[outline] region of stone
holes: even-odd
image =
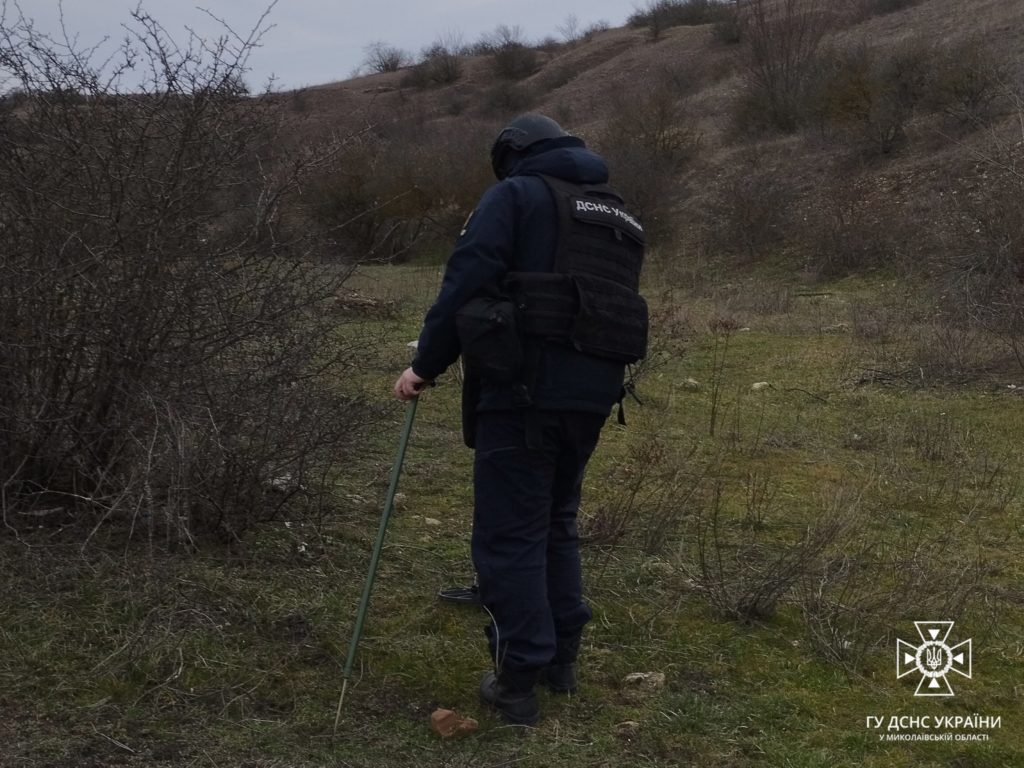
[[[631,740],[638,735],[640,728],[640,723],[636,721],[628,720],[616,725],[615,730],[616,736],[627,741]]]
[[[665,687],[666,677],[663,672],[635,672],[627,675],[622,682],[623,694],[628,701],[635,703],[650,697]]]
[[[461,738],[475,732],[478,728],[478,723],[475,719],[461,717],[453,710],[439,708],[430,715],[431,729],[443,739],[448,740]]]

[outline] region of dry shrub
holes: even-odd
[[[944,256],[936,260],[941,271],[938,287],[940,304],[948,324],[983,337],[979,340],[991,348],[990,340],[998,340],[1024,369],[1024,216],[1020,204],[1024,188],[1024,175],[1019,170],[1024,154],[1022,129],[1008,130],[992,127],[981,146],[973,145],[971,149],[981,164],[975,176],[964,180],[955,194],[946,195],[944,199],[945,220],[952,224],[943,243]]]
[[[328,235],[325,244],[325,257],[347,263],[363,260],[396,261],[408,256],[424,233],[426,218],[432,203],[416,187],[407,151],[394,140],[380,134],[364,134],[349,140],[330,162],[317,169],[305,184],[306,213],[314,227]]]
[[[1005,84],[1010,80],[1010,71],[1007,62],[999,58],[986,39],[978,36],[942,46],[936,52],[930,79],[927,99],[929,106],[950,116],[963,124],[975,126],[987,123],[1001,111],[1006,91]]]
[[[924,95],[931,61],[927,49],[917,46],[903,46],[884,58],[862,43],[852,49],[826,52],[820,56],[816,75],[806,94],[805,113],[813,118],[823,132],[830,133],[862,147],[870,154],[889,154],[906,140],[905,125]]]
[[[705,240],[711,250],[727,252],[746,261],[753,261],[764,256],[784,240],[790,218],[794,191],[784,171],[767,163],[763,155],[755,149],[741,153],[733,166],[723,172],[716,180],[707,196],[701,216]]]
[[[440,36],[429,46],[423,50],[419,62],[411,68],[402,81],[402,85],[420,88],[436,87],[453,84],[461,78],[463,70],[463,53],[464,47],[462,35],[454,30]]]
[[[882,534],[861,514],[835,548],[800,579],[797,600],[803,614],[810,642],[827,658],[851,670],[859,670],[872,652],[891,643],[896,632],[925,617],[981,621],[982,599],[991,589],[985,584],[986,564],[982,558],[949,530],[938,534],[923,534],[918,530],[909,531],[895,538],[889,533]]]
[[[527,111],[536,101],[535,89],[529,83],[520,83],[498,82],[491,86],[484,92],[482,102],[485,109],[485,114],[492,115],[500,119],[505,119]]]
[[[495,181],[489,160],[489,149],[500,127],[493,122],[463,118],[456,121],[434,122],[427,131],[417,132],[418,139],[415,143],[401,139],[395,139],[403,146],[415,146],[415,151],[411,161],[414,168],[413,184],[423,198],[430,202],[426,233],[431,242],[445,249],[451,246],[469,215],[486,189]]]
[[[694,26],[716,22],[723,18],[727,12],[725,5],[715,0],[648,0],[644,6],[635,10],[627,19],[627,25],[635,28],[644,27],[648,29],[651,39],[658,40],[666,29],[676,26]]]
[[[775,495],[771,479],[754,475],[745,477],[742,490],[742,508],[737,511],[735,503],[727,505],[727,495],[740,495],[727,489],[726,480],[719,474],[707,502],[697,506],[693,515],[696,560],[688,566],[693,581],[705,594],[712,605],[727,617],[742,620],[770,619],[779,603],[789,595],[792,589],[818,567],[823,554],[845,535],[851,510],[859,501],[840,494],[826,502],[821,515],[810,524],[784,524],[776,515]]]
[[[918,4],[923,0],[859,0],[859,5],[857,9],[859,16],[863,18],[872,16],[883,15],[900,11]]]
[[[896,265],[904,259],[902,255],[917,229],[915,222],[906,220],[902,207],[877,183],[860,183],[847,179],[827,185],[814,200],[807,213],[807,223],[794,233],[794,237],[807,237],[806,272],[815,279],[822,280],[879,267]]]
[[[373,73],[386,73],[395,72],[410,65],[413,57],[406,51],[381,41],[375,41],[364,48],[364,55],[363,65]]]
[[[702,480],[702,475],[688,476],[684,471],[696,454],[697,446],[695,441],[681,451],[654,436],[634,443],[625,458],[613,465],[608,474],[612,491],[609,497],[581,514],[580,525],[581,540],[585,545],[598,546],[632,543],[648,555],[661,554],[665,547],[675,542],[684,523],[692,511],[692,500]]]
[[[477,46],[481,51],[490,54],[495,75],[500,79],[508,81],[515,81],[523,79],[534,73],[539,68],[539,58],[536,50],[528,45],[522,27],[501,24]]]
[[[742,11],[742,6],[740,0],[735,0],[727,5],[719,14],[719,18],[715,21],[712,28],[714,37],[721,43],[728,45],[736,45],[744,41],[745,33],[745,17]]]
[[[743,7],[743,26],[747,43],[744,75],[745,89],[737,106],[736,119],[738,129],[755,131],[771,129],[786,131],[795,130],[801,123],[806,89],[817,68],[817,54],[823,38],[833,26],[836,17],[834,0],[752,0]]]
[[[699,152],[701,136],[686,112],[682,94],[690,87],[690,80],[678,77],[675,69],[665,68],[656,73],[643,84],[632,83],[619,87],[610,94],[611,116],[598,143],[610,167],[612,183],[643,221],[650,246],[668,237],[672,230],[671,211],[679,173]]]
[[[911,334],[908,362],[914,377],[922,381],[946,381],[958,383],[965,383],[976,379],[983,374],[998,367],[1002,356],[998,346],[992,343],[992,338],[978,324],[962,318],[959,319],[939,314],[931,321],[918,328]]]
[[[271,101],[244,98],[239,89],[245,58],[259,34],[233,54],[225,37],[218,43],[193,39],[177,47],[150,16],[136,11],[125,48],[99,68],[92,65],[88,52],[67,49],[36,33],[24,19],[6,19],[0,28],[0,64],[18,80],[24,98],[17,110],[0,109],[0,172],[6,180],[0,198],[0,500],[5,521],[15,528],[21,513],[52,512],[97,531],[110,528],[186,544],[202,529],[237,537],[247,526],[287,511],[330,509],[331,476],[348,455],[369,415],[339,383],[361,354],[357,339],[336,341],[338,319],[327,312],[348,272],[343,268],[316,265],[317,242],[288,210],[303,174],[335,150],[334,146],[283,157],[285,142]],[[140,49],[150,78],[127,94],[117,92],[117,75],[137,63]]]

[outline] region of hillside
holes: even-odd
[[[654,40],[649,27],[610,29],[575,42],[531,50],[511,76],[501,77],[500,50],[483,55],[454,55],[453,82],[421,82],[420,65],[281,96],[302,112],[299,131],[310,137],[369,129],[376,142],[353,149],[353,162],[372,160],[379,195],[402,194],[411,183],[432,201],[421,215],[434,220],[438,207],[459,206],[449,221],[458,223],[488,182],[485,150],[505,119],[524,110],[542,111],[557,119],[608,156],[614,180],[663,236],[655,241],[658,251],[686,259],[698,252],[731,250],[746,262],[788,254],[787,264],[833,274],[923,259],[912,247],[922,233],[930,235],[928,263],[942,258],[945,249],[922,214],[931,209],[940,220],[951,216],[934,197],[943,190],[972,189],[978,173],[1000,174],[991,161],[1019,138],[1017,107],[1024,43],[1024,7],[1006,0],[831,4],[811,2],[813,48],[791,54],[805,58],[790,82],[771,86],[788,94],[790,115],[766,118],[759,75],[780,63],[757,61],[750,39],[760,34],[769,47],[787,46],[770,19],[764,30],[749,29],[734,43],[714,24],[665,27]],[[896,239],[856,244],[857,254],[822,253],[836,242],[882,226]],[[430,242],[443,253],[449,234],[440,230]],[[766,198],[759,186],[769,191],[773,210],[755,210]]]
[[[1024,4],[1013,0],[879,0],[752,3],[741,20],[719,13],[711,23],[597,30],[568,43],[469,51],[439,49],[412,67],[251,99],[210,87],[201,98],[91,99],[43,87],[0,118],[50,131],[0,131],[0,245],[8,246],[0,265],[0,448],[0,580],[0,766],[27,768],[183,767],[326,768],[645,766],[652,768],[1016,768],[1023,764],[1024,468],[1024,163]],[[461,445],[459,371],[453,368],[421,396],[354,674],[340,707],[346,651],[406,410],[390,393],[439,286],[452,237],[492,178],[486,151],[506,119],[526,109],[547,112],[607,156],[615,182],[643,216],[652,238],[642,282],[652,310],[650,352],[635,372],[641,404],[627,401],[626,427],[609,418],[586,477],[580,519],[586,597],[595,614],[583,638],[578,695],[540,694],[543,719],[535,729],[509,728],[478,702],[476,685],[488,662],[482,610],[436,601],[438,589],[471,580],[472,454]],[[903,676],[897,641],[925,649],[916,621],[952,622],[950,644],[969,641],[970,673],[949,654],[952,697],[918,698],[919,668]],[[441,740],[428,723],[439,706],[479,720],[479,730],[458,741]]]

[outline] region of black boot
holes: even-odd
[[[579,634],[570,637],[558,638],[555,655],[550,664],[541,672],[541,680],[552,692],[561,693],[576,692],[578,685],[576,670],[576,662],[581,642],[581,635]]]
[[[510,686],[492,671],[484,673],[480,686],[480,697],[482,701],[497,710],[505,721],[511,724],[533,726],[539,721],[540,713],[536,695],[532,687],[526,690],[517,689]]]
[[[566,663],[552,663],[541,672],[541,682],[549,688],[553,693],[573,693],[577,691],[578,686],[575,661]]]

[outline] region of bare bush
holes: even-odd
[[[823,187],[812,209],[808,211],[806,229],[793,232],[796,237],[807,236],[807,272],[815,279],[827,279],[894,263],[901,248],[903,239],[912,237],[915,224],[906,220],[898,203],[887,196],[877,187],[845,179]]]
[[[431,203],[415,189],[407,151],[380,134],[352,137],[331,161],[312,171],[304,185],[307,217],[316,228],[330,234],[323,244],[325,256],[346,263],[369,260],[392,262],[400,260],[411,252],[423,234]]]
[[[748,261],[756,260],[783,241],[795,192],[783,172],[767,163],[762,154],[753,150],[743,153],[731,169],[723,173],[714,185],[705,202],[701,216],[707,242],[711,248],[736,255]]]
[[[557,30],[567,44],[571,46],[577,44],[582,39],[583,33],[577,16],[573,13],[568,15],[562,24],[557,27]]]
[[[330,505],[330,476],[350,448],[366,415],[336,382],[358,353],[355,343],[328,343],[339,321],[326,312],[348,272],[336,266],[316,266],[317,243],[303,227],[293,227],[288,202],[304,172],[320,163],[337,148],[308,149],[290,160],[281,154],[280,126],[270,101],[240,95],[245,58],[259,39],[259,27],[247,37],[175,44],[152,17],[137,11],[125,46],[102,66],[93,66],[88,54],[39,35],[25,19],[5,20],[0,28],[0,66],[16,78],[24,100],[16,110],[0,109],[0,254],[0,500],[5,521],[14,526],[20,513],[48,508],[97,532],[105,526],[186,544],[203,528],[236,537],[249,525],[291,509],[321,510]],[[142,61],[148,80],[124,93],[118,84]],[[227,40],[242,40],[233,52]]]
[[[529,83],[497,83],[486,90],[483,97],[483,106],[487,109],[488,113],[504,119],[526,111],[532,106],[536,99],[536,93]]]
[[[652,242],[657,243],[659,238],[666,238],[671,231],[670,211],[679,172],[698,154],[701,143],[701,135],[687,114],[679,90],[673,82],[674,69],[661,69],[643,85],[630,84],[611,93],[611,116],[598,143],[609,163],[613,183],[629,204],[642,218]]]
[[[715,608],[728,617],[743,620],[764,619],[772,616],[779,602],[788,596],[795,585],[816,569],[823,553],[844,535],[850,510],[858,501],[839,494],[826,502],[822,515],[809,525],[791,525],[787,532],[776,516],[775,497],[765,479],[750,475],[745,479],[742,511],[732,511],[726,505],[726,482],[719,476],[709,499],[694,512],[696,559],[688,567],[694,581]]]
[[[611,29],[611,23],[604,19],[599,19],[586,27],[582,33],[582,39],[587,42],[597,35],[598,35]]]
[[[801,123],[803,95],[815,68],[816,56],[822,40],[835,21],[834,0],[781,0],[775,3],[764,0],[751,0],[744,7],[743,23],[747,45],[747,56],[744,75],[746,90],[739,106],[738,121],[741,128],[792,131]]]
[[[850,527],[838,546],[814,568],[803,574],[799,582],[796,599],[801,608],[810,641],[825,657],[851,670],[858,670],[871,652],[891,642],[894,633],[901,625],[924,615],[979,619],[980,600],[990,589],[985,583],[986,565],[981,558],[950,532],[927,534],[914,530],[897,539],[877,534],[861,515]],[[908,605],[907,595],[913,595],[913,605]]]
[[[882,61],[874,50],[862,44],[850,50],[830,52],[819,57],[818,71],[808,89],[805,112],[817,119],[822,130],[837,133],[851,143],[861,143],[872,153],[889,154],[906,140],[904,126],[921,97],[929,62],[923,52],[916,57],[905,55]]]
[[[745,16],[742,9],[742,0],[732,0],[718,14],[719,18],[713,23],[713,34],[719,42],[729,45],[740,44],[744,39]]]
[[[627,20],[628,27],[646,27],[653,41],[659,39],[666,29],[676,26],[695,26],[714,22],[724,19],[728,9],[719,0],[647,0],[646,4],[632,13]]]
[[[1010,80],[1008,64],[992,52],[986,40],[980,37],[972,37],[952,45],[945,46],[937,53],[930,79],[928,98],[930,105],[965,124],[975,126],[987,123],[998,113],[1006,91],[1004,84]]]
[[[521,27],[500,24],[488,39],[491,56],[495,73],[499,78],[506,80],[520,80],[534,73],[540,67],[536,50],[529,46]]]
[[[409,72],[403,80],[403,84],[421,88],[449,85],[458,81],[462,77],[463,65],[462,59],[465,47],[461,33],[453,30],[441,35],[429,46],[423,50],[420,61]]]
[[[1024,128],[1009,122],[1003,126],[991,126],[982,141],[965,145],[980,165],[976,171],[955,194],[944,196],[944,220],[950,224],[945,243],[946,255],[938,260],[941,267],[939,286],[942,310],[949,323],[980,336],[991,360],[991,340],[1000,340],[1019,366],[1024,369],[1024,216],[1019,203],[1024,189]],[[1024,116],[1024,98],[1017,103],[1018,116]]]
[[[368,45],[364,50],[365,55],[363,63],[371,72],[380,73],[386,73],[395,72],[412,64],[412,57],[409,53],[399,48],[390,45],[382,41],[377,41]]]
[[[624,458],[612,466],[608,474],[614,481],[612,494],[581,515],[580,528],[581,541],[588,546],[601,546],[629,544],[638,548],[646,555],[659,555],[675,544],[693,512],[696,496],[711,469],[718,465],[713,462],[694,471],[686,471],[694,462],[698,447],[696,440],[680,448],[654,436],[635,443]]]
[[[900,11],[918,4],[923,0],[860,0],[859,12],[863,16],[883,15]]]

